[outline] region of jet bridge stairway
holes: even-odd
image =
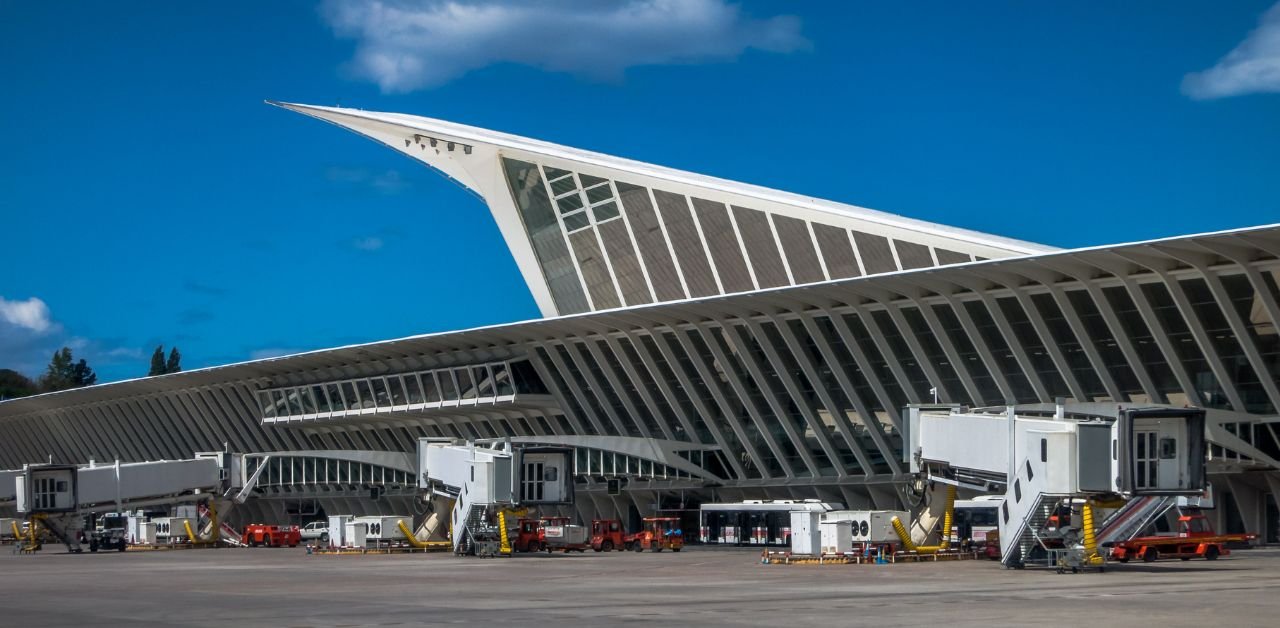
[[[1130,500],[1104,520],[1098,530],[1098,541],[1100,545],[1129,540],[1140,534],[1177,504],[1177,497],[1156,495],[1138,497]]]
[[[1044,486],[1046,474],[1042,463],[1037,459],[1023,459],[1019,464],[1013,481],[1009,483],[998,517],[1002,563],[1007,567],[1021,567],[1037,548],[1043,547],[1040,534],[1058,500],[1044,492]]]

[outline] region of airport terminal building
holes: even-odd
[[[135,461],[186,458],[196,452],[230,450],[264,469],[246,518],[327,513],[408,513],[416,485],[415,453],[419,437],[512,441],[573,447],[578,512],[584,518],[678,511],[711,501],[813,498],[857,508],[901,508],[909,452],[903,452],[904,406],[937,403],[980,407],[1077,401],[1206,407],[1218,529],[1257,532],[1264,542],[1280,540],[1280,225],[1075,250],[1062,250],[427,118],[340,108],[280,105],[371,138],[437,170],[484,199],[544,318],[537,320],[330,349],[0,402],[0,470],[41,462]]]

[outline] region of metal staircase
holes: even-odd
[[[1051,514],[1050,510],[1057,504],[1057,500],[1044,493],[1043,487],[1047,473],[1038,458],[1022,459],[1019,464],[1013,481],[1009,483],[998,517],[1001,548],[1001,562],[1008,567],[1021,566],[1032,550],[1040,545],[1039,533]]]
[[[1098,531],[1098,542],[1102,545],[1131,539],[1138,535],[1177,504],[1177,497],[1169,496],[1142,496],[1130,500],[1104,520]]]

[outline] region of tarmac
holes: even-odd
[[[322,627],[484,625],[523,626],[910,626],[1143,625],[1163,628],[1278,625],[1280,618],[1280,549],[1243,550],[1216,561],[1110,564],[1104,573],[1057,574],[1052,571],[1013,571],[983,560],[885,565],[760,565],[757,551],[691,548],[679,553],[595,553],[482,559],[440,554],[309,555],[302,549],[223,549],[203,551],[137,552],[70,555],[57,548],[29,556],[14,554],[0,547],[0,626],[30,627],[61,626]]]

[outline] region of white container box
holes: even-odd
[[[18,525],[19,530],[21,530],[21,523],[17,523],[17,519],[5,518],[0,518],[0,538],[4,538],[8,539],[14,537],[13,527],[15,523]]]
[[[366,524],[362,522],[352,520],[347,522],[344,527],[343,538],[344,543],[341,547],[362,548],[366,546],[367,540]]]
[[[398,524],[402,521],[412,529],[414,519],[410,516],[363,516],[354,518],[352,521],[360,522],[366,524],[366,539],[370,541],[385,541],[404,540],[405,538]]]
[[[130,542],[141,545],[157,545],[157,524],[154,522],[142,522],[137,525],[136,531],[136,535]]]
[[[821,513],[812,511],[791,512],[791,537],[792,553],[803,555],[818,555],[821,550],[821,535],[819,527]]]
[[[346,525],[354,518],[350,515],[332,515],[328,517],[328,546],[331,548],[339,548],[347,546],[345,542]]]
[[[853,551],[852,531],[853,521],[825,521],[819,523],[821,542],[821,554],[841,554]]]
[[[904,526],[909,526],[911,519],[906,511],[870,510],[846,510],[824,513],[823,520],[828,522],[847,521],[851,523],[851,537],[853,543],[870,543],[874,544],[899,542],[898,536],[892,526],[892,519],[897,516]]]
[[[156,527],[156,543],[172,543],[184,541],[188,539],[187,528],[186,524],[190,522],[188,518],[174,517],[155,518],[153,521]]]

